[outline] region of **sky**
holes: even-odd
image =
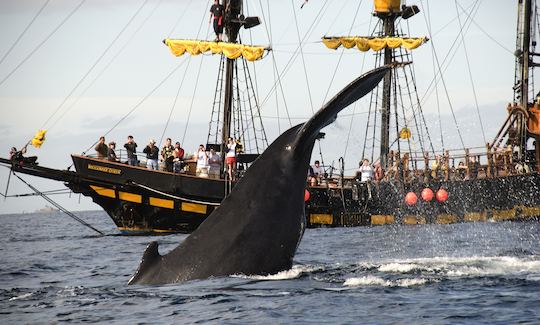
[[[40,127],[48,130],[46,142],[40,149],[31,148],[29,154],[39,156],[39,165],[62,169],[71,165],[70,154],[83,152],[132,110],[131,114],[107,135],[107,140],[123,143],[128,134],[133,134],[141,147],[151,138],[160,138],[172,109],[172,118],[165,133],[191,152],[206,140],[219,60],[217,56],[173,57],[161,41],[165,38],[214,39],[209,22],[208,9],[212,1],[196,0],[0,0],[0,156],[6,157],[11,146],[22,147]],[[424,1],[406,1],[419,6],[421,13],[402,23],[403,30],[413,36],[427,36],[431,40],[413,52],[415,79],[428,124],[442,129],[448,146],[458,145],[452,115],[452,109],[471,147],[485,145],[478,126],[477,102],[488,139],[493,137],[505,116],[505,105],[513,99],[516,2],[512,1]],[[375,66],[373,52],[362,53],[356,50],[329,50],[320,42],[323,35],[370,35],[375,25],[372,1],[346,0],[312,0],[300,10],[302,0],[246,1],[243,8],[248,15],[261,17],[262,25],[242,32],[242,42],[272,47],[272,53],[252,64],[265,128],[270,142],[290,126],[305,121],[327,100],[352,80]],[[353,171],[361,157],[361,145],[369,103],[364,99],[355,107],[344,110],[336,122],[324,130],[327,135],[320,145],[326,165],[337,164],[339,157],[344,156],[347,171]],[[42,198],[0,198],[0,214],[31,212],[47,205]],[[64,195],[52,197],[71,211],[100,209],[87,198]],[[450,52],[449,58],[442,66],[444,80],[438,80],[438,99],[441,115],[439,120],[436,92],[430,90],[437,60],[441,63]],[[41,190],[62,189],[63,184],[22,176]],[[22,183],[12,178],[8,194],[18,194],[31,192]],[[275,69],[280,72],[284,93],[272,93]],[[0,190],[4,191],[7,184],[8,168],[0,171]],[[303,55],[295,55],[300,39]],[[468,16],[473,22],[461,29]],[[320,157],[317,145],[312,160]],[[454,52],[452,44],[457,40],[460,45]],[[177,91],[179,95],[177,105],[172,107]],[[185,83],[178,89],[185,74]],[[285,74],[287,62],[292,62]]]

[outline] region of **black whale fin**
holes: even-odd
[[[152,241],[147,247],[143,255],[141,262],[137,271],[133,277],[129,280],[129,284],[137,282],[139,277],[147,272],[147,270],[151,268],[160,261],[162,256],[159,253],[158,248],[159,244],[155,241]]]
[[[298,132],[298,136],[293,146],[301,149],[296,151],[296,155],[306,155],[304,148],[311,148],[305,144],[313,142],[318,135],[321,129],[335,121],[339,112],[348,106],[364,96],[377,86],[380,81],[392,67],[388,65],[369,71],[356,79],[344,88],[329,101],[320,109],[315,114],[311,119],[306,122]]]

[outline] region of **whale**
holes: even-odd
[[[214,210],[200,226],[176,247],[164,255],[160,255],[157,241],[151,242],[146,249],[137,270],[128,284],[154,285],[185,282],[186,281],[234,275],[267,275],[290,269],[305,228],[305,214],[304,199],[307,175],[313,147],[322,129],[336,120],[338,113],[352,103],[369,93],[380,81],[391,67],[384,66],[365,73],[346,86],[311,117],[307,122],[295,126],[282,133],[252,164],[218,208]]]

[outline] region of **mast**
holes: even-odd
[[[231,135],[231,125],[232,121],[231,117],[232,113],[233,91],[234,71],[235,59],[231,59],[227,58],[225,76],[225,91],[224,100],[222,134],[222,144],[226,144],[228,139]],[[241,25],[237,18],[238,18],[241,13],[243,0],[224,0],[225,11],[224,20],[224,27],[226,36],[229,43],[237,43],[238,35]],[[224,148],[222,148],[222,157],[224,157]]]
[[[381,166],[385,169],[387,169],[388,156],[390,143],[389,142],[389,131],[390,119],[391,97],[392,75],[392,70],[389,70],[383,80],[383,95],[381,113],[380,156]],[[383,21],[383,32],[385,37],[394,36],[395,32],[395,19],[399,16],[400,12],[395,13],[391,11],[385,12],[376,12],[377,17]],[[393,49],[386,47],[384,50],[384,64],[387,65],[393,63]]]

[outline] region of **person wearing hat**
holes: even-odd
[[[147,154],[146,155],[147,161],[147,168],[153,170],[158,170],[158,164],[159,148],[154,144],[156,143],[154,139],[151,139],[148,145],[144,148],[143,153]]]
[[[119,161],[116,155],[115,150],[115,142],[113,141],[111,142],[109,142],[108,147],[107,159],[108,161],[117,162]]]

